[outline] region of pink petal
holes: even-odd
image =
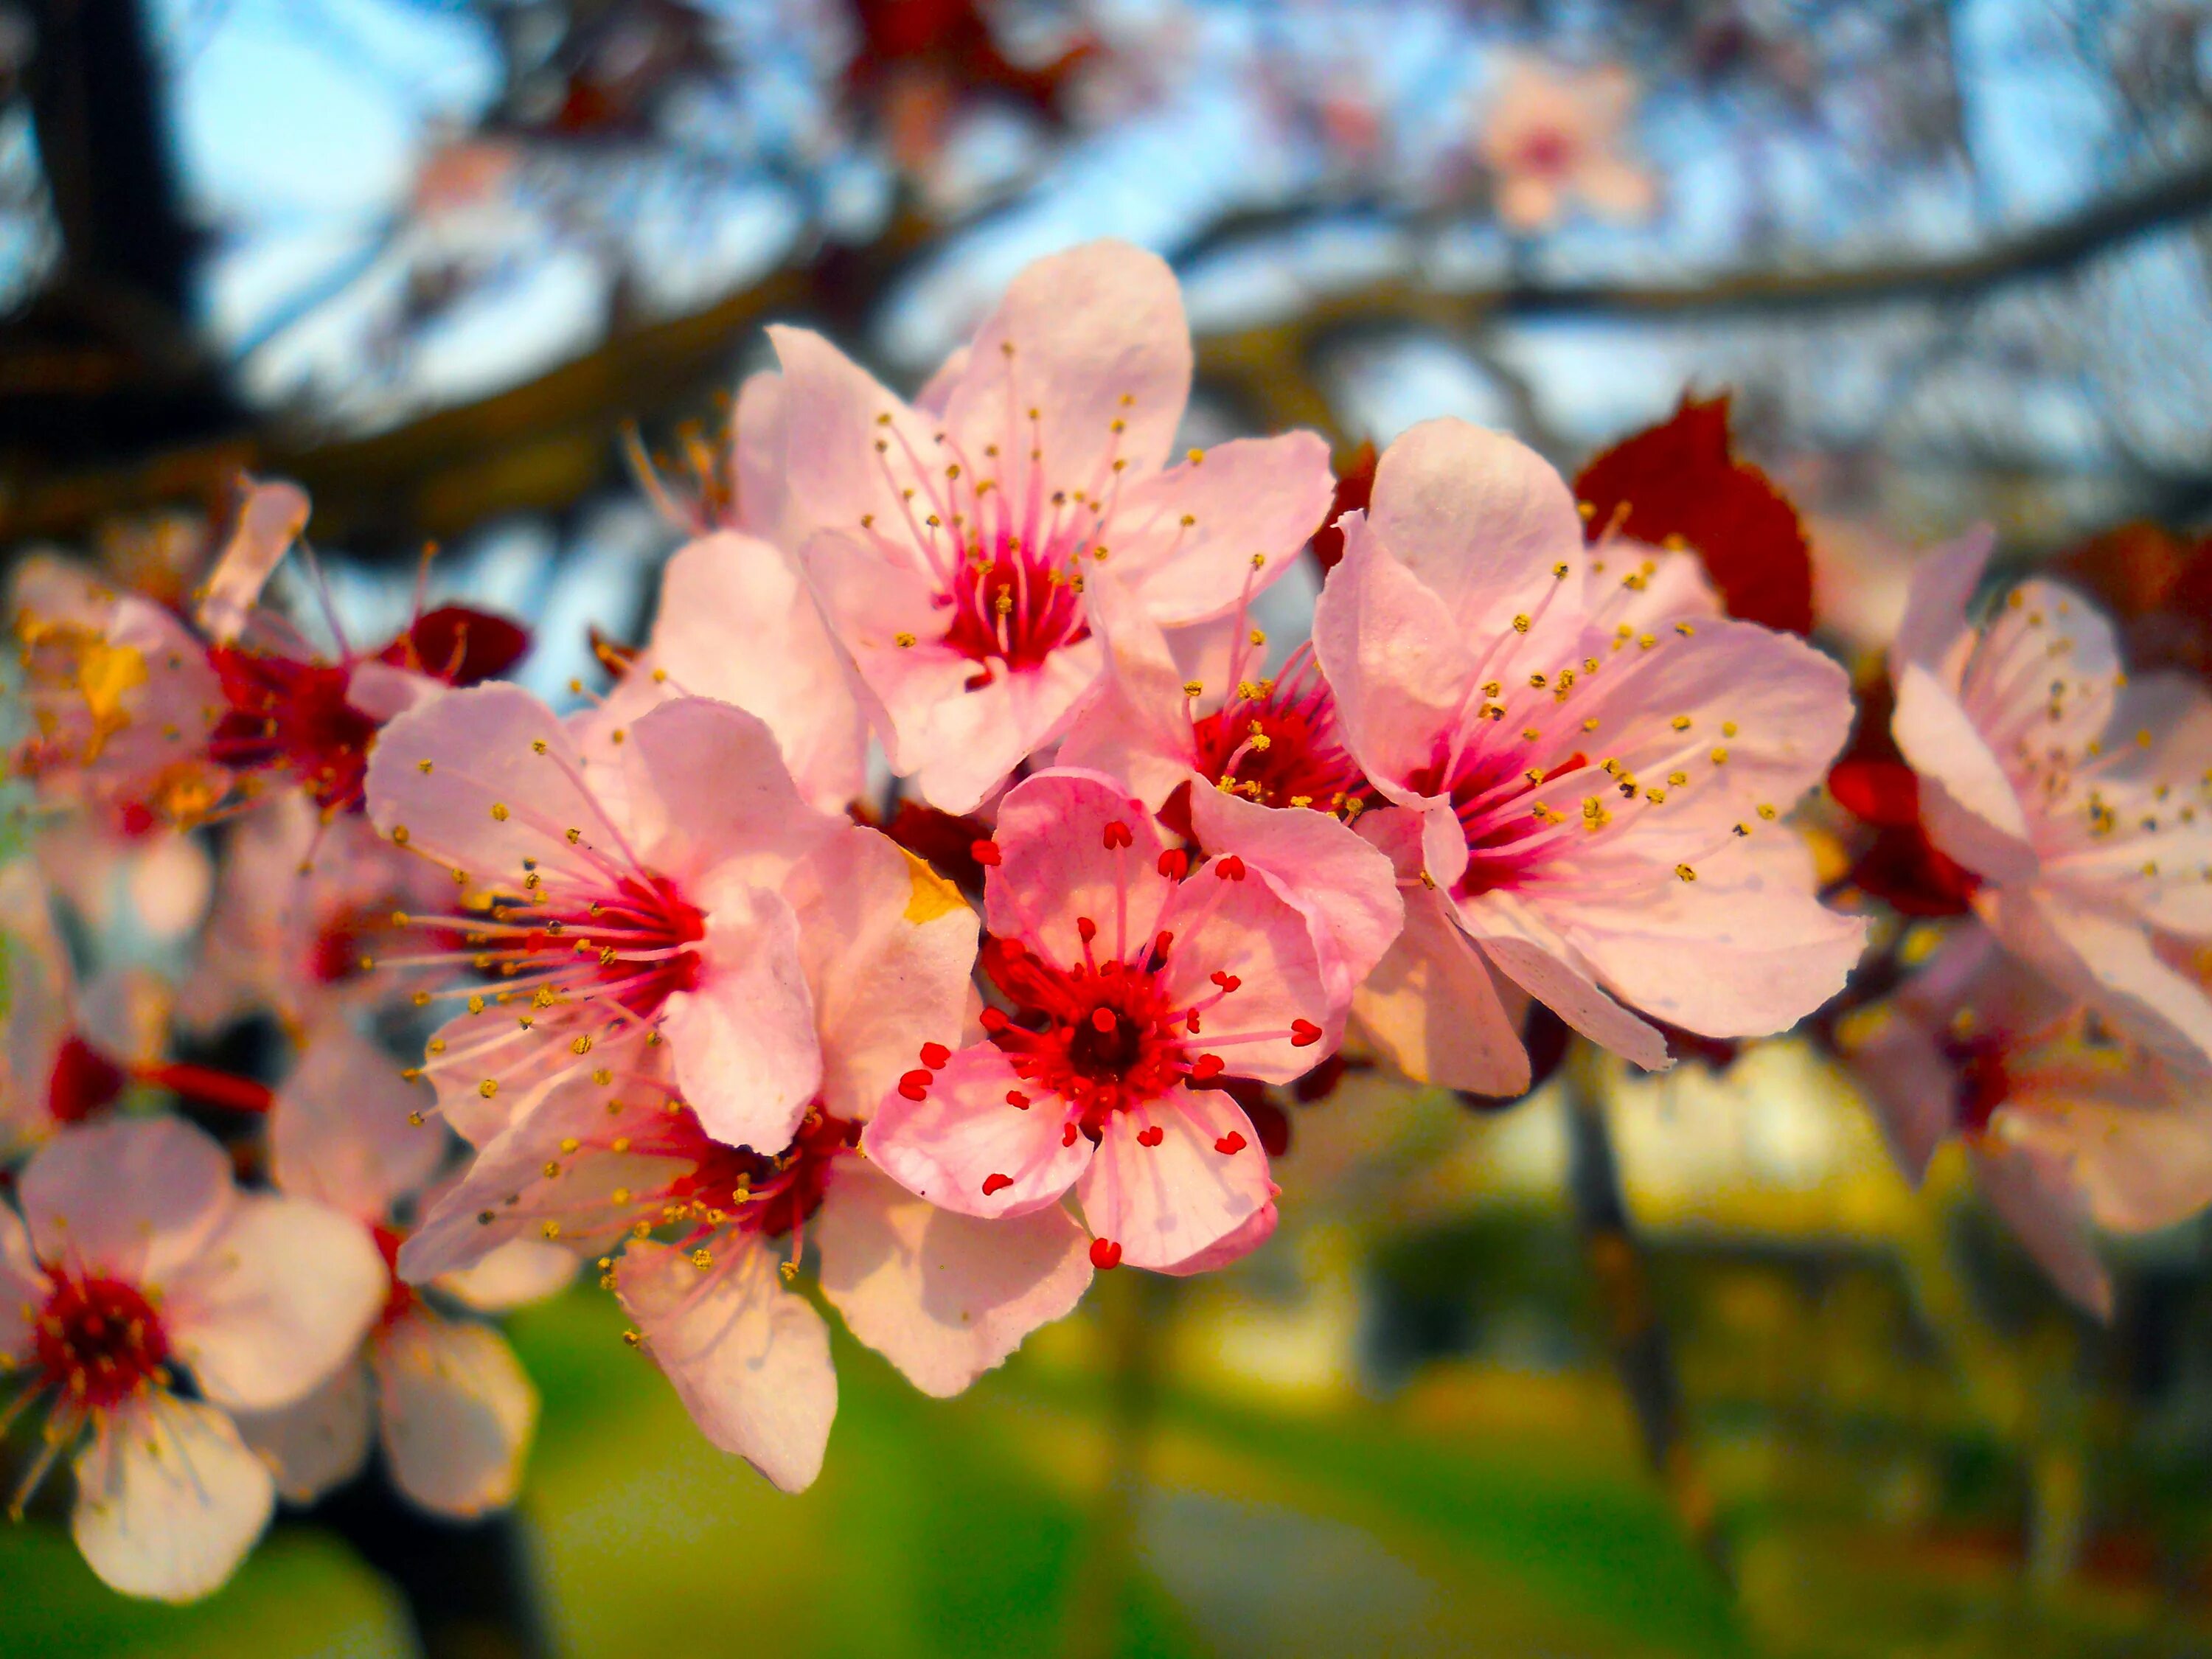
[[[1920,665],[1911,664],[1898,677],[1892,732],[1901,752],[1920,777],[1923,823],[1933,842],[1951,857],[1994,880],[2031,879],[2038,868],[2028,821],[2008,775],[1955,696]]]
[[[1348,748],[1370,779],[1402,796],[1404,780],[1435,760],[1438,736],[1457,725],[1479,668],[1463,628],[1455,622],[1443,599],[1382,544],[1365,518],[1349,513],[1338,520],[1345,534],[1345,556],[1329,574],[1316,606],[1313,638],[1315,653],[1334,690]]]
[[[619,845],[593,799],[572,781],[579,757],[560,720],[537,698],[514,684],[493,684],[447,693],[400,716],[386,727],[371,755],[365,784],[369,812],[379,830],[445,866],[467,871],[476,880],[519,881],[526,858],[556,868],[577,862],[564,832],[576,828],[585,843],[611,851]]]
[[[1010,1355],[1031,1330],[1063,1316],[1078,1303],[1092,1277],[1085,1234],[1063,1207],[1054,1204],[1018,1217],[986,1222],[926,1203],[857,1160],[840,1164],[832,1188],[811,1230],[821,1252],[821,1289],[856,1337],[887,1357],[923,1392],[940,1398],[956,1395]]]
[[[510,1504],[516,1494],[538,1414],[538,1395],[504,1337],[487,1326],[417,1310],[380,1334],[369,1350],[379,1389],[380,1431],[388,1468],[399,1491],[419,1506],[439,1514],[465,1518]]]
[[[2008,1101],[1993,1120],[1992,1132],[2008,1146],[2034,1151],[2049,1166],[2063,1170],[2099,1226],[2120,1232],[2144,1232],[2177,1224],[2212,1206],[2212,1105],[2174,1085],[2154,1066],[2139,1063],[2130,1076],[2110,1079],[2101,1094],[2090,1088],[2057,1090]]]
[[[1223,1091],[1183,1089],[1109,1119],[1099,1146],[1078,1186],[1085,1218],[1094,1237],[1121,1245],[1122,1266],[1170,1269],[1218,1244],[1271,1202],[1275,1191],[1256,1131],[1236,1102]],[[1157,1145],[1145,1146],[1138,1137],[1152,1127],[1162,1131]]]
[[[1489,967],[1456,923],[1440,893],[1422,888],[1407,895],[1404,931],[1356,994],[1352,1007],[1358,1024],[1394,1068],[1412,1080],[1503,1098],[1516,1097],[1528,1088],[1530,1066],[1515,1023],[1505,1012]]]
[[[1157,983],[1174,1007],[1211,1000],[1216,994],[1216,973],[1237,981],[1237,988],[1204,1011],[1202,1033],[1188,1040],[1196,1051],[1216,1041],[1228,1075],[1287,1084],[1340,1044],[1346,1007],[1333,999],[1307,919],[1265,878],[1221,879],[1219,860],[1211,860],[1174,890],[1158,915],[1158,928],[1175,936]],[[1294,1039],[1295,1022],[1304,1020],[1322,1029],[1319,1042],[1301,1046]],[[1243,1039],[1267,1033],[1265,1042]]]
[[[826,1325],[805,1299],[785,1291],[769,1251],[747,1240],[726,1240],[719,1262],[703,1273],[683,1250],[650,1242],[632,1243],[617,1266],[617,1293],[642,1332],[646,1349],[666,1375],[703,1435],[720,1449],[742,1456],[784,1492],[803,1491],[819,1473],[837,1400]]]
[[[1153,811],[1188,778],[1197,751],[1183,686],[1187,681],[1166,638],[1126,586],[1103,568],[1089,574],[1085,592],[1093,629],[1104,643],[1107,669],[1093,696],[1080,706],[1056,754],[1055,766],[1101,773],[1125,781]]]
[[[1972,1166],[1983,1194],[2062,1293],[2102,1320],[2109,1321],[2113,1311],[2111,1280],[2087,1237],[2084,1206],[2057,1173],[2031,1152],[2008,1148],[1997,1142],[1988,1142],[1972,1155]]]
[[[372,660],[360,663],[353,668],[347,683],[346,700],[348,706],[380,724],[387,723],[400,714],[445,694],[449,687],[430,676],[387,663]]]
[[[945,425],[966,454],[978,461],[993,444],[1009,459],[1042,451],[1038,471],[1059,486],[1103,494],[1116,456],[1139,477],[1158,470],[1169,451],[1188,398],[1193,362],[1188,331],[1175,276],[1158,256],[1121,242],[1102,240],[1031,263],[1017,276],[971,344],[967,369],[945,404]],[[1016,461],[1003,486],[1012,491],[1022,478]]]
[[[1876,1110],[1875,1114],[1898,1165],[1916,1186],[1922,1182],[1935,1152],[1957,1126],[1958,1074],[1925,1025],[1893,1006],[1873,1012],[1870,1027],[1858,1033],[1845,1051],[1853,1076]]]
[[[1595,985],[1594,976],[1575,959],[1571,948],[1540,919],[1500,891],[1459,904],[1459,919],[1495,969],[1553,1010],[1575,1030],[1647,1070],[1664,1070],[1671,1065],[1662,1034],[1620,1006]]]
[[[1642,890],[1589,901],[1543,894],[1530,902],[1613,994],[1632,1006],[1689,1030],[1716,1037],[1765,1036],[1785,1030],[1839,993],[1864,949],[1868,921],[1830,910],[1818,901],[1809,854],[1788,830],[1764,830],[1700,864],[1692,882],[1657,870]]]
[[[791,506],[786,493],[787,417],[782,375],[774,370],[761,370],[748,376],[741,385],[736,404],[731,463],[737,489],[737,525],[739,529],[776,544],[787,553],[796,550],[797,540],[788,536]]]
[[[304,1200],[250,1193],[239,1197],[227,1226],[169,1282],[162,1313],[176,1346],[204,1395],[219,1405],[259,1412],[290,1405],[326,1380],[353,1352],[385,1302],[388,1284],[385,1264],[366,1228],[348,1216]]]
[[[679,548],[664,569],[659,608],[648,647],[653,663],[681,692],[733,704],[758,716],[772,732],[800,795],[823,811],[839,811],[864,789],[867,721],[852,686],[852,670],[790,555],[750,536],[721,530]]]
[[[896,1091],[888,1094],[863,1133],[862,1148],[880,1170],[908,1190],[941,1207],[987,1220],[1026,1213],[1055,1202],[1074,1181],[1092,1156],[1091,1144],[1082,1136],[1064,1137],[1065,1115],[1042,1097],[1024,1109],[1009,1103],[1008,1095],[1028,1088],[997,1046],[984,1042],[957,1051],[933,1076],[924,1099],[917,1102]]]
[[[1973,641],[1966,611],[1978,587],[1994,544],[1993,532],[1984,525],[1948,544],[1924,553],[1914,566],[1909,596],[1889,658],[1893,678],[1899,677],[1907,665],[1918,665],[1955,689],[1957,677]]]
[[[1170,884],[1158,866],[1165,842],[1141,799],[1133,798],[1119,781],[1100,774],[1056,769],[1035,775],[1010,790],[1000,803],[994,836],[1000,861],[986,874],[986,915],[993,933],[1020,940],[1062,966],[1080,963],[1085,957],[1078,919],[1089,919],[1097,926],[1097,953],[1130,953],[1136,943],[1153,938]],[[1121,840],[1116,824],[1127,832],[1128,845],[1107,846],[1108,836]]]
[[[501,1313],[557,1295],[575,1280],[578,1256],[560,1245],[526,1238],[514,1238],[490,1250],[470,1267],[435,1277],[436,1289],[474,1311]]]
[[[244,1443],[228,1416],[209,1405],[149,1389],[108,1414],[74,1462],[77,1494],[71,1532],[89,1567],[110,1587],[124,1594],[177,1603],[197,1600],[222,1587],[259,1538],[273,1513],[276,1491],[269,1469]]]
[[[957,890],[878,832],[854,826],[795,872],[788,890],[799,908],[801,957],[812,994],[822,1058],[823,1103],[833,1115],[852,1121],[866,1118],[915,1061],[925,1042],[957,1047],[967,1015],[977,945],[978,918]]]
[[[1327,443],[1314,433],[1300,431],[1266,439],[1239,440],[1218,445],[1194,459],[1124,486],[1107,528],[1111,568],[1147,613],[1163,625],[1188,625],[1229,612],[1290,570],[1294,556],[1324,521],[1334,491]]]
[[[2142,927],[2128,918],[2087,908],[2059,894],[2035,890],[1994,889],[1978,895],[1976,905],[1984,921],[2007,945],[2065,990],[2096,1006],[2118,1026],[2185,1072],[2212,1068],[2212,997],[2159,957]]]
[[[310,498],[297,485],[281,480],[264,483],[247,479],[248,489],[235,529],[207,581],[198,611],[198,624],[219,644],[237,639],[271,574],[306,527],[310,514]]]
[[[648,866],[684,886],[742,869],[750,882],[766,885],[842,824],[842,817],[817,811],[802,800],[781,759],[775,735],[761,720],[742,709],[703,697],[684,697],[651,709],[633,726],[623,750],[631,845]]]
[[[1585,605],[1591,627],[1609,635],[1623,624],[1641,634],[1681,619],[1718,619],[1725,613],[1722,600],[1706,575],[1703,561],[1693,552],[1661,550],[1622,536],[1608,535],[1590,550]]]
[[[1244,1258],[1266,1243],[1277,1230],[1279,1217],[1276,1203],[1270,1201],[1215,1243],[1182,1261],[1157,1271],[1176,1277],[1188,1277],[1220,1269]]]
[[[162,1283],[198,1258],[233,1214],[236,1202],[228,1159],[210,1136],[176,1117],[118,1118],[66,1128],[40,1149],[21,1176],[18,1194],[32,1243],[41,1258],[101,1271],[137,1284]]]
[[[812,999],[801,964],[798,920],[787,902],[772,891],[743,887],[714,894],[696,989],[669,995],[661,1026],[682,1093],[711,1137],[767,1152],[786,1146],[822,1084],[823,1065]]]
[[[914,782],[925,800],[947,812],[970,812],[997,790],[1022,760],[1057,738],[1083,696],[1097,684],[1103,664],[1103,648],[1096,640],[1087,639],[1053,652],[1037,669],[1000,674],[988,689],[963,696],[932,723],[928,753],[915,770]],[[1011,753],[1015,758],[1001,765],[1002,757]]]
[[[1514,438],[1454,418],[1418,423],[1390,444],[1379,459],[1367,519],[1369,531],[1414,578],[1437,595],[1462,629],[1492,636],[1517,613],[1532,617],[1535,642],[1565,623],[1579,631],[1585,555],[1582,521],[1569,488],[1547,462]],[[1571,660],[1571,653],[1553,653],[1554,660]]]
[[[272,1175],[278,1187],[294,1196],[311,1199],[372,1224],[383,1222],[396,1202],[424,1185],[440,1164],[447,1143],[441,1129],[409,1119],[430,1103],[420,1088],[404,1080],[387,1056],[339,1019],[316,1029],[276,1096],[268,1119]]]
[[[767,331],[781,367],[787,533],[798,540],[817,529],[830,527],[858,535],[864,518],[872,516],[885,527],[903,524],[907,504],[901,491],[929,484],[920,467],[939,465],[934,423],[919,416],[821,337],[805,330],[772,326]]]
[[[33,1316],[49,1291],[48,1281],[39,1267],[27,1231],[12,1210],[0,1209],[0,1365],[18,1364],[30,1358],[33,1346]]]
[[[1212,854],[1237,854],[1306,918],[1332,1004],[1343,1007],[1396,939],[1406,916],[1391,860],[1334,816],[1310,809],[1272,809],[1208,787],[1202,779],[1193,783],[1190,815],[1198,842]]]
[[[306,1504],[358,1474],[365,1466],[372,1446],[374,1408],[368,1366],[357,1359],[347,1362],[324,1384],[291,1406],[264,1413],[235,1413],[235,1425],[249,1446],[270,1467],[282,1496],[291,1504]]]

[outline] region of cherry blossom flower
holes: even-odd
[[[328,1023],[313,1033],[269,1114],[271,1173],[280,1190],[354,1218],[374,1237],[389,1271],[381,1310],[357,1354],[308,1396],[279,1412],[244,1415],[239,1424],[249,1443],[271,1459],[284,1497],[302,1503],[360,1472],[374,1436],[398,1491],[425,1509],[463,1517],[509,1504],[515,1496],[538,1409],[536,1393],[502,1334],[482,1322],[450,1317],[391,1270],[407,1233],[400,1216],[437,1173],[447,1144],[444,1133],[422,1122],[418,1089],[398,1078],[380,1052],[340,1022]],[[534,1299],[559,1291],[574,1277],[574,1257],[545,1244],[518,1240],[479,1264],[474,1275],[441,1280],[434,1287],[471,1306],[492,1309]]]
[[[1486,115],[1479,146],[1481,159],[1494,176],[1498,214],[1509,228],[1523,233],[1543,229],[1562,216],[1573,198],[1608,218],[1633,221],[1649,216],[1656,195],[1650,179],[1620,155],[1622,131],[1633,111],[1637,88],[1632,75],[1616,64],[1565,73],[1532,59],[1516,57]]]
[[[73,1534],[89,1565],[111,1586],[127,1594],[182,1601],[210,1593],[228,1577],[268,1522],[275,1498],[270,1472],[239,1437],[234,1413],[280,1407],[302,1397],[337,1368],[375,1315],[385,1278],[369,1237],[351,1219],[304,1200],[235,1191],[226,1153],[211,1138],[176,1119],[118,1120],[67,1128],[35,1154],[19,1182],[23,1219],[0,1210],[0,1355],[23,1381],[12,1412],[46,1400],[41,1453],[17,1494],[16,1509],[56,1459],[76,1449]],[[179,1373],[188,1375],[198,1397],[179,1393]]]
[[[2104,1024],[2090,1009],[2034,972],[1990,932],[1972,922],[1953,936],[1890,1002],[1845,1020],[1839,1032],[1847,1057],[1876,1104],[1900,1165],[1917,1181],[1940,1144],[1954,1137],[1965,1143],[1978,1186],[2021,1242],[2066,1295],[2105,1318],[2112,1313],[2112,1284],[2091,1243],[2091,1227],[2137,1233],[2174,1224],[2212,1206],[2212,1105],[2199,1079],[2178,1073]]]
[[[1189,337],[1173,274],[1155,256],[1105,241],[1042,260],[1023,271],[969,346],[950,360],[914,407],[894,397],[817,335],[788,327],[770,330],[782,368],[783,500],[812,583],[837,636],[854,659],[872,720],[897,773],[912,775],[929,804],[955,813],[975,808],[1030,753],[1056,735],[1103,665],[1083,597],[1083,574],[1107,561],[1153,622],[1173,628],[1224,616],[1279,574],[1319,523],[1331,495],[1325,444],[1310,432],[1233,442],[1165,465],[1191,380]]]
[[[1369,514],[1345,516],[1346,551],[1316,605],[1315,649],[1334,689],[1348,750],[1391,807],[1363,814],[1359,828],[1394,858],[1407,899],[1406,930],[1358,1004],[1362,1024],[1408,1073],[1488,1094],[1516,1094],[1528,1081],[1525,1057],[1498,994],[1497,976],[1519,986],[1589,1037],[1650,1069],[1668,1063],[1664,1037],[1631,1007],[1702,1036],[1748,1036],[1783,1030],[1836,992],[1861,951],[1865,926],[1817,902],[1808,854],[1779,821],[1842,744],[1851,714],[1841,670],[1798,641],[1741,621],[1681,615],[1641,562],[1620,575],[1618,601],[1592,587],[1580,515],[1558,475],[1516,441],[1453,420],[1416,426],[1382,457]]]
[[[402,1272],[416,1281],[528,1240],[551,1240],[600,1257],[602,1273],[638,1322],[637,1340],[667,1374],[707,1436],[788,1491],[806,1486],[818,1472],[837,1396],[823,1322],[801,1297],[783,1292],[808,1241],[819,1249],[822,1290],[858,1338],[887,1355],[925,1392],[950,1395],[1005,1358],[1030,1330],[1067,1312],[1090,1280],[1081,1230],[1060,1210],[993,1224],[926,1205],[878,1173],[856,1151],[860,1126],[921,1047],[957,1042],[969,1003],[976,921],[955,890],[880,836],[851,826],[789,878],[821,1054],[822,1086],[787,1143],[767,1153],[713,1139],[658,1055],[628,1078],[572,1079],[485,1146],[462,1182],[437,1202],[399,1256]]]
[[[801,953],[802,920],[786,891],[800,860],[847,842],[848,820],[817,812],[799,798],[769,730],[751,714],[707,699],[686,698],[650,709],[589,769],[571,732],[543,704],[517,687],[489,686],[449,694],[392,722],[368,776],[371,812],[381,832],[455,872],[456,914],[408,917],[435,947],[382,963],[448,970],[455,981],[417,1000],[461,1000],[466,1008],[433,1038],[425,1066],[449,1122],[480,1146],[569,1075],[628,1076],[665,1041],[678,1086],[709,1133],[736,1145],[781,1147],[789,1141],[822,1085],[822,1058]]]
[[[1012,1010],[985,1008],[986,1040],[957,1050],[927,1046],[865,1131],[862,1146],[885,1172],[930,1202],[987,1220],[1048,1211],[1073,1186],[1093,1236],[1092,1263],[1172,1269],[1213,1250],[1241,1229],[1254,1243],[1272,1226],[1273,1184],[1254,1125],[1226,1091],[1202,1086],[1228,1076],[1284,1084],[1302,1074],[1340,1041],[1345,1010],[1333,1000],[1306,918],[1234,854],[1212,857],[1195,868],[1159,835],[1142,800],[1105,775],[1066,769],[1042,772],[1007,792],[987,854],[985,969]]]
[[[1936,848],[1981,878],[1971,903],[2002,941],[2072,996],[2092,1002],[2131,1034],[2183,1066],[2212,1067],[2212,998],[2160,957],[2160,940],[2212,940],[2212,698],[2186,677],[2164,673],[2130,680],[2123,673],[2110,622],[2078,593],[2039,579],[2014,586],[1984,628],[1970,622],[1967,609],[1988,559],[1990,539],[1981,533],[1933,555],[1923,563],[1890,661],[1897,702],[1891,727],[1902,756],[1917,775],[1921,821]]]

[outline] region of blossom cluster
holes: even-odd
[[[1175,278],[1152,255],[1103,242],[1040,261],[910,402],[807,330],[771,329],[777,364],[742,386],[728,445],[688,493],[647,469],[645,486],[689,537],[664,569],[657,618],[608,691],[564,714],[500,677],[528,643],[512,623],[448,606],[375,650],[319,649],[261,594],[307,522],[297,489],[256,484],[197,596],[169,605],[40,559],[15,584],[25,733],[11,765],[37,798],[36,855],[0,880],[13,960],[0,1118],[21,1215],[0,1210],[0,1356],[46,1415],[26,1491],[73,1451],[76,1535],[95,1571],[127,1592],[185,1598],[221,1583],[284,1498],[307,1502],[380,1457],[397,1486],[425,1508],[469,1515],[514,1497],[537,1405],[512,1352],[481,1315],[596,1275],[708,1438],[790,1491],[816,1478],[836,1406],[826,1307],[927,1394],[957,1394],[1115,1269],[1203,1273],[1262,1248],[1277,1226],[1283,1086],[1320,1092],[1348,1054],[1419,1084],[1513,1098],[1543,1080],[1532,1011],[1644,1069],[1799,1027],[1862,985],[1877,884],[1824,875],[1798,809],[1829,778],[1851,840],[1905,836],[1960,920],[1887,1000],[1822,1022],[1881,1097],[1908,1169],[1963,1138],[1996,1203],[2069,1292],[2100,1305],[2106,1284],[2079,1224],[2146,1228],[2212,1203],[2212,1014],[2191,948],[2212,939],[2212,708],[2199,687],[2121,676],[2109,629],[2083,599],[2029,582],[1978,626],[1982,541],[1930,558],[1894,659],[1894,738],[1854,722],[1850,676],[1811,643],[1785,574],[1805,550],[1794,514],[1701,404],[1569,483],[1515,439],[1449,419],[1417,425],[1343,481],[1310,432],[1177,451],[1193,359]],[[220,827],[223,861],[173,920],[191,961],[173,996],[125,974],[77,985],[46,891],[71,858],[129,870]],[[169,1054],[251,1014],[274,1015],[296,1053],[276,1088]],[[1328,566],[1308,637],[1285,652],[1254,620],[1261,593],[1310,556]]]

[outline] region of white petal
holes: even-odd
[[[307,1504],[359,1473],[366,1462],[371,1442],[372,1404],[367,1367],[357,1361],[345,1364],[328,1382],[294,1405],[270,1413],[237,1414],[236,1425],[248,1443],[271,1465],[279,1491],[289,1503]]]
[[[396,1486],[414,1502],[443,1514],[467,1516],[511,1503],[516,1492],[538,1414],[538,1395],[503,1335],[487,1326],[417,1311],[402,1319],[372,1341],[371,1356],[380,1389],[380,1422],[386,1455]]]
[[[212,1406],[151,1390],[107,1417],[75,1464],[78,1493],[72,1520],[72,1533],[88,1563],[104,1582],[124,1594],[182,1603],[209,1595],[229,1577],[264,1529],[274,1509],[275,1486],[268,1468],[246,1447],[230,1419]]]

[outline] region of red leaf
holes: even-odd
[[[1728,395],[1701,402],[1686,394],[1671,419],[1621,442],[1589,462],[1575,483],[1577,498],[1588,506],[1587,532],[1594,541],[1610,528],[1652,545],[1683,545],[1698,554],[1729,615],[1802,635],[1813,627],[1810,553],[1796,510],[1760,469],[1735,458],[1729,437]]]
[[[1372,442],[1363,442],[1336,482],[1334,498],[1323,529],[1316,532],[1311,541],[1312,550],[1324,573],[1334,568],[1344,555],[1344,536],[1334,526],[1336,519],[1345,512],[1366,509],[1370,504],[1377,462],[1377,453]]]
[[[532,640],[526,629],[506,618],[464,606],[447,605],[426,612],[380,653],[381,661],[416,669],[454,686],[470,687],[497,677],[513,665],[527,652]]]

